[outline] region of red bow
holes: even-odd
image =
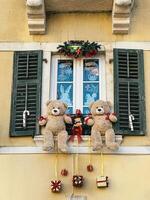
[[[110,114],[116,116],[116,113],[107,113],[104,115],[106,115],[105,119],[107,120],[111,120],[109,118]]]
[[[82,135],[82,127],[80,126],[78,127],[73,127],[72,130],[72,134],[69,138],[69,142],[70,141],[74,142],[74,138],[77,134],[78,143],[80,143],[82,140],[83,142],[83,139],[81,135]]]
[[[47,120],[47,118],[43,116],[41,116],[37,119],[40,121],[45,120]]]

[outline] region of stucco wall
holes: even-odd
[[[0,31],[0,41],[28,41],[32,42],[37,41],[59,42],[71,39],[78,39],[98,41],[149,41],[149,36],[150,28],[149,24],[150,12],[150,0],[135,0],[135,6],[132,13],[131,22],[131,29],[129,34],[124,36],[118,35],[112,35],[112,26],[111,13],[87,14],[59,14],[51,15],[47,16],[47,31],[46,35],[38,36],[30,36],[28,30],[26,11],[25,0],[10,0],[9,3],[5,0],[1,0],[1,5],[0,20],[1,24]]]
[[[133,10],[131,21],[131,29],[129,34],[124,36],[112,34],[112,28],[111,13],[87,14],[61,14],[49,15],[47,18],[47,31],[46,35],[40,36],[30,36],[28,31],[25,0],[1,0],[0,23],[0,42],[28,42],[61,42],[72,39],[79,39],[104,42],[111,42],[124,41],[128,42],[135,41],[150,41],[150,28],[149,24],[150,14],[150,0],[135,0],[136,4]],[[55,179],[54,172],[55,154],[30,154],[6,155],[0,154],[0,200],[54,200],[66,199],[72,192],[71,184],[73,172],[73,155],[59,155],[58,172],[63,168],[69,169],[69,177],[59,177],[63,181],[64,187],[62,194],[52,194],[49,188],[50,180]],[[150,200],[150,186],[149,182],[150,178],[149,168],[150,164],[150,155],[104,155],[104,162],[105,175],[108,175],[110,179],[110,187],[106,189],[102,190],[97,189],[95,181],[96,177],[100,174],[100,156],[96,155],[92,155],[92,162],[94,166],[94,172],[90,174],[85,170],[89,160],[89,155],[79,155],[79,172],[85,176],[85,185],[82,189],[74,190],[74,194],[87,195],[88,200],[95,200],[99,199],[108,200]],[[11,98],[12,77],[13,69],[13,51],[0,51],[0,109],[1,113],[0,122],[0,146],[35,146],[32,137],[9,138],[9,129]],[[138,137],[124,137],[122,146],[146,146],[150,145],[150,91],[149,83],[150,71],[150,51],[144,51],[145,86],[147,130],[146,136]],[[112,74],[112,67],[110,66],[109,70]]]
[[[54,200],[61,200],[59,199],[65,200],[67,196],[72,194],[72,185],[71,187],[73,173],[72,164],[73,159],[72,155],[64,156],[59,156],[58,169],[59,174],[61,169],[65,168],[69,170],[69,175],[66,177],[58,177],[62,180],[64,187],[62,193],[56,194],[51,193],[49,188],[49,184],[51,180],[55,179],[54,173],[54,169],[55,155],[2,155],[0,158],[0,199],[3,200],[34,200],[32,199],[41,200]],[[105,189],[96,189],[96,177],[100,175],[100,156],[92,156],[92,162],[94,166],[94,172],[90,173],[86,171],[86,167],[88,163],[89,156],[83,155],[79,157],[80,166],[79,170],[81,174],[83,174],[85,178],[85,184],[83,188],[75,190],[74,191],[75,194],[83,195],[87,195],[88,200],[94,199],[92,200],[101,199],[106,200],[110,199],[115,200],[142,200],[149,200],[150,196],[150,186],[149,182],[150,178],[149,168],[150,164],[150,156],[104,156],[105,171],[105,175],[108,175],[110,179],[110,187]]]

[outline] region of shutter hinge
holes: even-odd
[[[48,63],[48,60],[45,58],[41,60],[44,61],[42,62]]]

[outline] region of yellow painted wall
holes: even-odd
[[[131,19],[131,29],[129,35],[113,35],[111,27],[111,13],[91,14],[61,14],[49,15],[47,18],[47,31],[46,35],[38,36],[31,36],[28,32],[25,0],[0,0],[0,42],[62,42],[71,39],[78,39],[109,42],[114,41],[150,41],[150,28],[149,24],[150,14],[150,0],[136,0],[136,5],[134,8]],[[64,191],[60,194],[52,194],[49,188],[49,184],[50,180],[54,179],[54,169],[55,155],[49,154],[36,154],[4,155],[0,154],[0,200],[54,200],[66,199],[72,192],[71,182],[73,173],[73,155],[59,155],[58,169],[67,168],[69,171],[69,176],[64,178],[60,177],[64,185]],[[104,190],[100,190],[96,188],[95,179],[100,173],[100,157],[97,155],[92,155],[92,162],[95,168],[94,172],[90,174],[85,170],[89,159],[89,155],[79,155],[79,172],[85,176],[85,185],[82,189],[74,190],[75,194],[83,195],[87,195],[88,200],[94,200],[101,199],[106,200],[110,199],[115,200],[150,200],[150,186],[149,182],[150,178],[149,168],[150,164],[150,155],[143,156],[139,155],[135,156],[121,155],[120,156],[114,155],[105,156],[105,175],[108,175],[110,179],[110,187]],[[9,124],[10,118],[11,96],[13,65],[13,52],[0,52],[0,109],[1,113],[0,122],[0,146],[35,146],[32,137],[12,138],[9,137]],[[125,137],[122,145],[127,146],[145,145],[146,146],[150,145],[150,89],[149,85],[150,67],[150,51],[144,51],[145,66],[145,85],[146,105],[147,127],[147,135],[140,137]]]
[[[65,177],[60,177],[63,183],[64,187],[62,193],[56,194],[51,193],[49,188],[49,184],[51,180],[55,179],[54,173],[54,169],[55,155],[46,155],[10,155],[0,156],[0,198],[2,200],[34,200],[32,199],[41,200],[66,200],[66,195],[71,195],[72,191],[72,185],[71,187],[73,173],[72,166],[72,162],[73,158],[72,155],[64,156],[59,156],[58,172],[60,173],[61,169],[65,168],[69,170],[69,176]],[[83,195],[87,195],[88,200],[95,200],[99,199],[108,200],[108,199],[115,200],[150,200],[150,186],[149,182],[150,178],[149,168],[150,164],[150,156],[104,156],[105,162],[105,175],[108,175],[110,179],[110,187],[105,189],[97,189],[95,181],[97,176],[99,176],[100,172],[100,156],[96,156],[96,155],[92,157],[94,167],[94,172],[90,173],[86,171],[86,165],[87,167],[89,157],[87,155],[83,155],[79,157],[79,161],[83,165],[80,165],[79,171],[85,178],[85,184],[82,189],[78,189],[73,192],[76,194]]]
[[[150,31],[149,21],[150,15],[150,0],[136,0],[131,19],[131,29],[129,34],[123,36],[117,35],[113,35],[111,26],[112,22],[111,17],[111,13],[105,14],[107,13],[95,14],[59,14],[51,15],[47,16],[47,31],[46,35],[38,36],[30,36],[28,30],[26,11],[25,0],[1,0],[0,24],[0,41],[26,41],[31,42],[35,41],[46,42],[46,41],[51,42],[62,42],[69,39],[78,39],[100,41],[149,41],[150,37],[149,35]]]

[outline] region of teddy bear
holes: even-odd
[[[127,6],[131,4],[132,2],[132,0],[116,0],[115,3],[119,6]]]
[[[105,143],[108,149],[114,150],[118,149],[119,145],[115,141],[115,133],[112,127],[112,123],[115,123],[117,120],[117,118],[114,113],[111,113],[112,106],[110,102],[108,101],[98,100],[96,101],[91,103],[89,106],[91,114],[91,116],[90,117],[86,119],[86,124],[90,126],[92,126],[91,133],[91,138],[92,142],[93,150],[99,150],[103,147],[102,136],[105,136]]]
[[[43,150],[45,151],[49,151],[54,149],[54,136],[57,136],[58,142],[58,149],[63,152],[66,152],[67,150],[67,144],[68,134],[66,130],[65,123],[72,123],[72,121],[71,117],[65,114],[65,112],[67,109],[67,105],[63,102],[59,100],[50,100],[46,103],[47,109],[47,115],[45,116],[41,116],[39,120],[39,125],[44,126],[42,125],[46,125],[45,128],[44,141]]]

